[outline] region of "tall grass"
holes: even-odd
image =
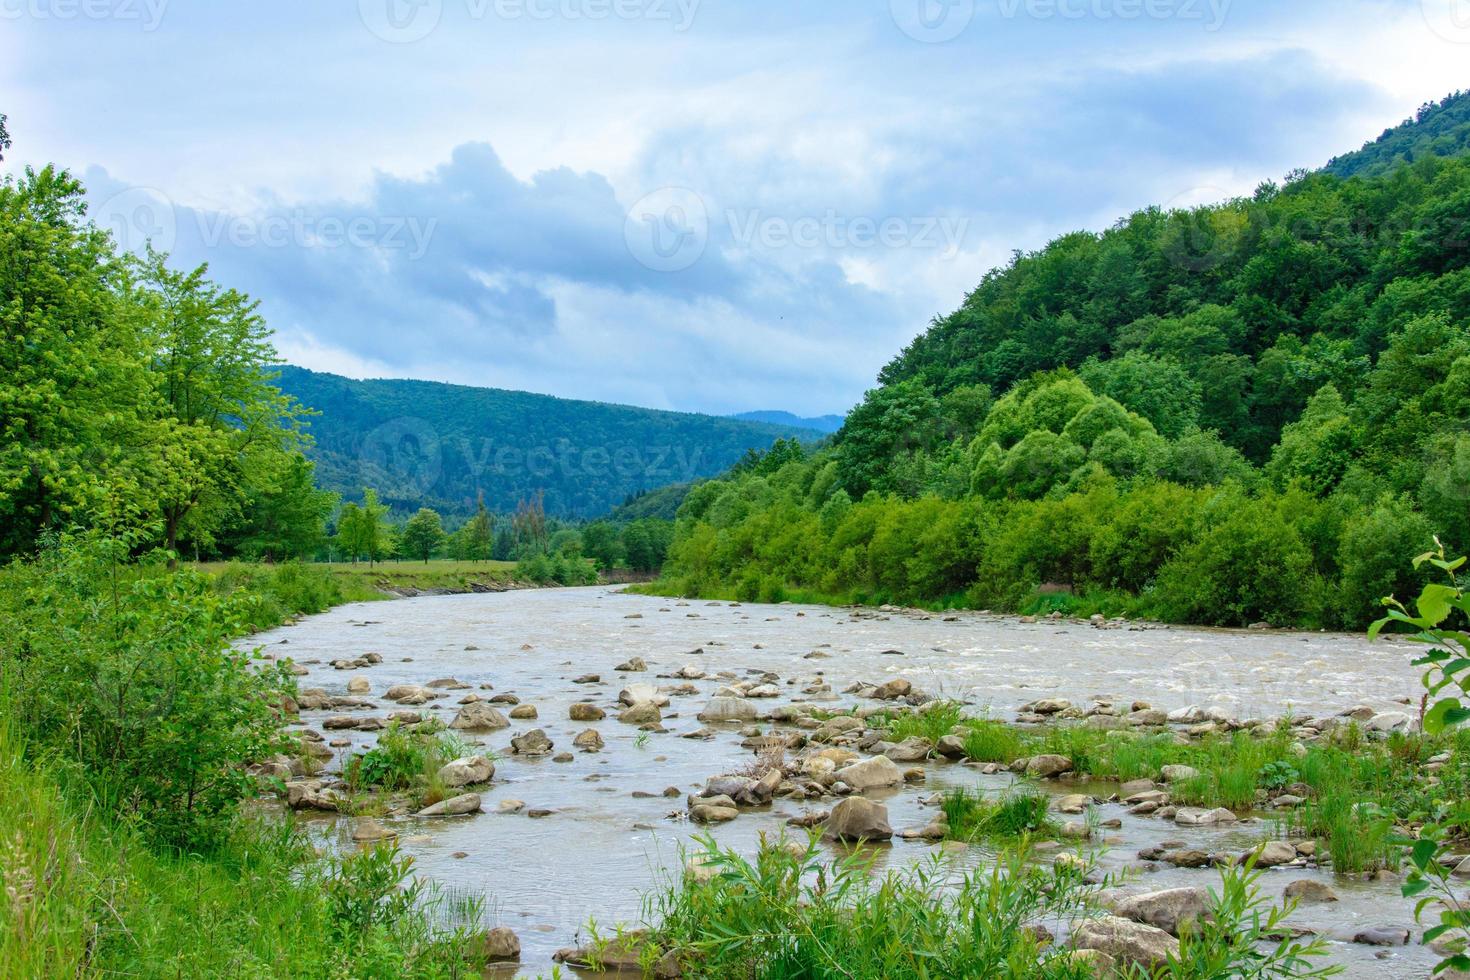
[[[941,805],[948,821],[950,838],[968,842],[983,838],[1006,841],[1030,835],[1048,835],[1056,829],[1048,817],[1048,798],[1042,793],[1031,791],[1012,792],[997,799],[989,799],[977,792],[964,787],[946,791]]]
[[[887,736],[891,741],[900,741],[912,737],[921,737],[934,744],[949,734],[963,720],[963,705],[953,701],[935,701],[924,705],[917,711],[897,713],[887,718],[885,727]]]
[[[1096,891],[1108,883],[1088,884],[1086,867],[1041,867],[1029,861],[1024,848],[1005,849],[990,868],[961,874],[937,858],[908,871],[879,876],[860,858],[825,864],[815,841],[798,854],[780,845],[763,846],[753,861],[703,839],[698,864],[716,871],[707,881],[691,877],[645,900],[647,961],[670,953],[688,967],[685,976],[763,980],[926,980],[1004,977],[1016,980],[1080,980],[1097,976],[1095,967],[1048,943],[1035,924],[1058,920],[1076,923],[1090,914]],[[1287,910],[1262,901],[1252,870],[1227,869],[1214,897],[1208,927],[1183,938],[1179,955],[1159,970],[1161,975],[1182,980],[1245,975],[1260,979],[1328,976],[1332,968],[1316,968],[1312,962],[1323,946],[1273,938]]]

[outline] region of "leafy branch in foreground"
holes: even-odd
[[[1412,662],[1424,668],[1421,724],[1424,731],[1433,736],[1470,722],[1470,713],[1460,696],[1470,696],[1470,633],[1447,624],[1470,620],[1470,602],[1456,574],[1466,564],[1466,557],[1448,559],[1442,546],[1413,560],[1416,568],[1427,564],[1441,571],[1446,581],[1427,583],[1414,603],[1413,613],[1394,597],[1384,599],[1387,615],[1370,626],[1369,637],[1376,638],[1386,626],[1397,622],[1415,630],[1404,639],[1429,646],[1426,653]],[[1443,827],[1432,823],[1425,826],[1409,851],[1412,869],[1403,888],[1404,897],[1417,898],[1416,917],[1421,921],[1434,905],[1439,905],[1438,924],[1426,929],[1423,940],[1450,954],[1436,966],[1436,974],[1470,970],[1470,907],[1456,897],[1448,870],[1442,862]]]

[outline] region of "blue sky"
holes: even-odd
[[[1077,228],[1097,229],[1150,202],[1182,206],[1227,197],[1359,145],[1425,102],[1470,84],[1470,0],[314,0],[0,0],[0,104],[17,144],[5,168],[56,160],[87,178],[95,216],[131,248],[151,237],[183,263],[209,262],[216,278],[258,296],[286,357],[306,366],[364,377],[421,377],[684,410],[842,412],[859,398],[883,363],[1011,253]]]

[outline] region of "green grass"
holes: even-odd
[[[706,980],[741,977],[769,980],[920,980],[1003,977],[1015,980],[1085,980],[1097,976],[1094,967],[1071,958],[1065,945],[1051,946],[1035,931],[1036,922],[1081,922],[1107,881],[1088,884],[1089,867],[1040,866],[1029,860],[1024,845],[1003,849],[991,866],[961,874],[938,857],[907,871],[877,875],[861,856],[826,864],[816,841],[797,854],[778,843],[766,843],[752,861],[705,839],[697,862],[716,871],[709,881],[687,877],[645,900],[645,961],[671,954],[684,966],[684,976]],[[1176,979],[1247,975],[1265,980],[1328,975],[1311,964],[1323,951],[1322,941],[1264,943],[1265,935],[1279,928],[1284,912],[1261,899],[1256,873],[1232,867],[1213,891],[1209,927],[1183,937],[1179,957],[1157,974]],[[1018,814],[1033,805],[1012,804]]]
[[[353,794],[374,788],[410,792],[419,807],[430,805],[445,799],[446,791],[438,777],[438,771],[448,762],[473,754],[470,745],[455,732],[423,730],[423,724],[409,728],[393,722],[380,733],[376,746],[364,754],[355,756],[346,765],[344,775]]]
[[[1014,727],[1001,722],[986,720],[972,720],[966,723],[968,730],[963,737],[964,749],[970,760],[1009,764],[1026,753],[1026,741],[1023,735]]]
[[[180,854],[148,848],[130,827],[112,822],[95,808],[71,803],[82,796],[25,753],[5,726],[0,726],[0,949],[0,979],[13,980],[46,977],[298,977],[349,976],[365,978],[479,976],[469,934],[480,913],[475,902],[450,902],[411,886],[408,863],[389,848],[335,861],[322,861],[288,823],[241,821],[227,841],[208,854]]]
[[[1011,841],[1024,836],[1051,836],[1057,829],[1048,816],[1048,798],[1042,793],[1031,791],[1011,792],[997,799],[989,799],[979,792],[964,788],[947,790],[941,804],[948,821],[950,839],[971,842],[981,839]]]
[[[931,744],[950,734],[963,718],[963,705],[953,701],[936,701],[923,705],[919,710],[870,716],[869,726],[885,727],[888,740],[897,742],[912,737],[920,737],[928,740]]]

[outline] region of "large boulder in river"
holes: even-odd
[[[511,740],[511,750],[513,754],[525,756],[542,756],[551,754],[554,744],[542,729],[534,729],[529,732],[515,736]]]
[[[487,702],[477,702],[465,706],[458,712],[450,725],[451,729],[474,732],[497,730],[509,727],[509,722],[502,713]]]
[[[759,710],[755,705],[743,698],[723,697],[714,697],[698,715],[698,720],[702,722],[744,722],[756,720],[759,716]]]
[[[1029,758],[1026,762],[1024,771],[1029,776],[1043,778],[1058,776],[1073,770],[1073,761],[1061,755],[1039,755]]]
[[[480,950],[487,962],[498,962],[519,960],[521,951],[521,946],[518,936],[508,927],[497,927],[483,934],[480,938]]]
[[[858,792],[901,785],[904,781],[903,773],[893,761],[885,756],[878,756],[853,763],[837,771],[836,777]]]
[[[1180,928],[1205,919],[1209,913],[1209,898],[1207,890],[1201,887],[1183,887],[1133,896],[1122,900],[1113,910],[1117,916],[1161,929],[1178,937]]]
[[[912,682],[902,678],[897,678],[886,682],[877,687],[872,696],[878,700],[895,700],[909,695],[912,691]]]
[[[893,835],[885,805],[856,796],[841,800],[833,809],[825,824],[825,833],[830,839],[846,841],[860,841],[889,840]]]
[[[481,797],[477,794],[465,794],[442,801],[420,810],[417,815],[421,817],[433,817],[463,815],[480,812],[481,808]]]
[[[1074,947],[1081,949],[1093,949],[1108,955],[1116,962],[1138,965],[1150,970],[1166,964],[1171,956],[1178,957],[1180,950],[1179,941],[1163,930],[1149,925],[1114,916],[1108,916],[1083,922],[1073,933],[1072,940]]]
[[[661,713],[658,705],[652,701],[645,701],[636,703],[622,711],[617,718],[622,723],[641,725],[661,723],[662,718]]]
[[[593,722],[603,720],[606,716],[606,712],[601,708],[593,704],[584,702],[573,704],[570,708],[569,716],[571,721],[584,722]]]
[[[475,755],[454,760],[448,763],[439,770],[437,776],[446,787],[457,788],[469,785],[487,783],[493,778],[495,771],[494,764],[483,756]]]

